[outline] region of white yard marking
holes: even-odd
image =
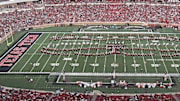
[[[103,72],[105,73],[106,64],[107,58],[106,60],[107,56],[105,54],[104,66],[104,71]],[[108,34],[106,42],[106,45],[109,41],[109,34]],[[106,51],[107,53],[107,49],[106,47]]]
[[[127,56],[123,55],[124,59],[124,72],[128,71],[127,70],[126,65],[126,57]],[[123,39],[126,39],[124,37],[123,35]],[[125,40],[124,43],[125,45]],[[124,52],[125,54],[125,49]]]
[[[61,71],[61,74],[63,72],[66,66],[68,61],[66,60],[64,65]],[[72,51],[71,50],[68,56],[68,59],[71,55]],[[73,44],[72,48],[76,47],[75,46],[75,44]],[[76,38],[75,42],[79,39],[77,38]]]
[[[64,65],[62,70],[61,71],[61,72],[58,77],[57,80],[58,83],[61,77],[62,72],[63,73],[65,66],[66,65]],[[76,44],[73,44],[73,48],[75,45]],[[58,60],[56,62],[60,59],[58,57]],[[69,54],[68,58],[70,56]],[[67,60],[66,63],[65,64],[67,64]],[[77,37],[76,40],[77,42]],[[73,32],[74,32],[74,31],[73,30]],[[71,54],[71,53],[70,52],[70,54]]]
[[[116,63],[117,57],[115,53],[114,56],[114,63]],[[117,42],[115,38],[115,44]]]
[[[79,54],[81,53],[82,48],[84,44],[81,44],[81,47],[79,53],[76,58],[75,61],[76,64],[79,58]],[[75,66],[73,66],[72,72],[74,72],[75,68]]]
[[[84,66],[83,67],[83,71],[82,72],[86,71],[85,70],[85,69],[87,62],[88,56],[87,56],[85,60]],[[94,33],[93,36],[90,43],[92,42],[92,41],[94,37]],[[90,44],[89,48],[90,48],[92,44]],[[89,55],[90,49],[88,51],[88,53]]]
[[[66,61],[61,72],[64,71],[64,67],[65,68],[68,61],[66,59]],[[71,50],[68,56],[68,59],[71,55],[72,51]],[[74,48],[75,44],[74,44],[72,48]],[[75,43],[77,41],[77,37],[76,39]]]
[[[27,54],[28,54],[29,51],[36,43],[42,36],[41,34],[40,37],[33,43],[34,44],[30,46],[30,47],[22,56],[15,64],[8,72],[12,72],[11,71],[17,64],[18,62],[19,64],[19,60],[20,62],[22,58]],[[18,42],[22,41],[22,39],[28,36],[27,33],[23,38],[18,41]],[[3,57],[3,55],[0,59],[0,61],[2,57]],[[17,46],[17,43],[16,44]],[[12,48],[13,48],[13,47],[12,46]],[[8,51],[9,51],[9,50],[8,49]]]
[[[154,61],[163,61],[163,59],[154,59]],[[172,59],[164,59],[164,61],[172,61]],[[180,61],[180,59],[173,59],[173,61]],[[148,61],[153,61],[153,59],[145,59]]]
[[[171,55],[170,54],[171,53],[169,53],[171,60],[173,64],[175,64],[174,60],[173,60]],[[177,72],[178,74],[179,72],[176,66],[175,68]],[[167,49],[167,45],[165,45],[166,49],[170,50],[169,49],[168,47]],[[177,49],[173,46],[175,50]],[[167,36],[169,36],[168,33]],[[164,41],[163,40],[163,42],[164,42]]]
[[[39,49],[48,38],[49,38],[50,34],[47,35],[47,36],[40,45],[34,52],[31,56],[26,62],[20,70],[19,72],[23,72],[22,71],[26,66],[32,58],[33,56],[34,58],[34,56],[37,52]],[[29,50],[30,50],[30,49],[29,48]]]
[[[57,79],[57,83],[59,81],[64,70],[66,66],[67,62],[67,60],[66,60],[64,65]],[[68,56],[69,58],[70,56],[72,51],[71,51]],[[75,45],[76,44],[73,44],[73,49]],[[56,62],[60,59],[58,58]],[[76,40],[77,42],[77,37]],[[62,52],[61,51],[61,53],[62,53]],[[61,55],[60,54],[60,56],[61,56]]]
[[[98,67],[94,66],[93,70],[93,74],[95,72],[95,68],[96,68]],[[100,38],[99,40],[98,47],[99,48],[100,44],[101,40],[100,42]],[[95,64],[97,61],[97,56],[96,56],[95,60]],[[99,49],[98,48],[96,53],[97,55],[99,51]]]
[[[147,70],[146,63],[143,55],[143,59],[145,71],[147,74]],[[140,48],[141,48],[141,41],[139,40]],[[138,38],[140,39],[139,35],[138,33]],[[141,53],[144,54],[142,50],[141,51]]]
[[[151,51],[150,52],[153,62],[154,65],[155,63],[154,58]],[[148,38],[147,41],[149,50],[150,48],[150,46]],[[158,67],[154,67],[156,72],[157,73],[158,73],[157,68]]]
[[[36,62],[37,63],[39,63],[40,60],[44,54],[43,52]],[[35,67],[34,64],[30,71],[31,73]],[[53,41],[52,41],[47,45],[50,46],[51,45]],[[56,35],[57,35],[57,34],[56,33]]]
[[[167,74],[168,72],[168,71],[163,58],[161,52],[159,51],[159,53],[161,57],[161,59],[164,61],[162,61],[166,71]],[[159,46],[156,46],[158,50],[161,50],[159,48]]]
[[[131,40],[131,44],[133,55],[134,53],[134,47],[132,42],[132,38]],[[133,61],[135,65],[136,64],[136,60],[134,55],[133,57]],[[135,69],[135,74],[136,72],[136,67],[134,67]]]
[[[61,51],[60,56],[59,55],[55,63],[58,63],[59,60],[62,55],[63,51]],[[67,45],[65,44],[62,50],[64,50],[65,49]],[[54,65],[53,68],[51,70],[52,72],[55,68],[55,67]]]
[[[48,63],[52,56],[53,55],[50,55],[47,60],[43,66],[43,67],[40,72],[43,72],[44,69]],[[59,45],[61,41],[62,43],[62,40],[59,40],[58,43]],[[55,49],[57,49],[58,45],[56,45]],[[64,33],[63,33],[62,37],[66,34]],[[57,33],[56,36],[58,35]],[[54,65],[53,67],[55,67]],[[55,51],[54,50],[54,52],[55,52]],[[56,62],[56,64],[57,64],[57,63]]]

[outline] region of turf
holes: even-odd
[[[20,72],[21,69],[23,73],[24,72],[52,72],[52,68],[54,72],[61,72],[64,67],[64,71],[71,72],[83,72],[84,61],[87,57],[80,56],[77,61],[81,64],[78,68],[74,68],[69,65],[72,61],[63,61],[62,59],[68,56],[53,56],[47,55],[40,53],[40,50],[45,46],[46,48],[49,43],[54,44],[58,43],[58,41],[52,42],[48,39],[52,36],[57,35],[55,34],[60,35],[60,36],[64,34],[61,32],[69,32],[76,31],[80,28],[78,27],[50,27],[52,28],[47,28],[31,30],[28,32],[57,32],[59,33],[49,34],[42,34],[38,40],[36,42],[26,53],[15,66],[11,71],[12,72]],[[91,91],[95,90],[99,90],[103,92],[110,93],[156,93],[175,92],[179,92],[180,90],[180,79],[178,78],[173,78],[175,82],[175,86],[171,89],[162,89],[158,88],[152,89],[144,89],[130,88],[126,90],[125,89],[117,88],[106,88],[104,87],[96,89],[88,88],[85,89],[74,85],[73,86],[61,85],[54,84],[57,78],[56,76],[51,76],[48,84],[45,79],[49,75],[2,75],[1,73],[0,78],[0,85],[18,88],[34,89],[41,90],[47,90],[54,91],[63,88],[67,90],[68,91],[78,91],[82,92],[87,90]],[[131,65],[134,61],[132,57],[125,57],[126,63],[125,65],[124,63],[124,57],[118,55],[116,59],[120,66],[116,69],[116,72],[121,73],[135,73],[135,69]],[[114,55],[109,55],[108,57],[107,55],[106,65],[105,62],[105,57],[98,57],[96,62],[100,64],[99,68],[95,68],[94,72],[104,72],[106,73],[114,71],[110,64],[114,62]],[[138,73],[146,73],[145,70],[145,66],[143,62],[143,58],[141,57],[135,57],[136,62],[142,65],[136,69],[137,74]],[[124,79],[129,81],[132,82],[147,81],[150,79],[148,78],[141,79],[141,77],[128,77],[121,77],[120,79],[124,80]],[[88,64],[94,62],[96,58],[94,57],[88,57],[87,61],[87,65],[85,67],[84,72],[93,72],[93,68]],[[158,31],[164,33],[169,32],[177,33],[175,34],[168,34],[172,36],[178,35],[176,36],[180,37],[180,33],[179,35],[180,30],[176,31],[170,28],[171,29],[163,28],[164,29]],[[146,65],[147,69],[147,73],[156,73],[156,72],[155,68],[154,68],[149,65],[153,64],[153,61],[148,61]],[[173,73],[177,73],[176,69],[171,67],[172,61],[166,61],[165,64],[167,67],[168,72]],[[165,66],[164,65],[162,61],[155,61],[155,63],[160,64],[162,65],[157,69],[158,73],[162,73],[166,72]],[[8,49],[5,42],[4,43],[0,45],[0,55],[4,54]],[[26,32],[25,30],[24,32],[20,32],[16,33],[14,37],[15,39],[14,43],[11,46],[21,38]],[[52,63],[55,62],[61,63],[59,67],[54,67],[54,68],[49,64]],[[37,62],[41,65],[37,67],[33,67],[32,64]],[[159,52],[158,51],[155,53],[159,55],[153,58],[159,59],[161,58]],[[28,82],[28,78],[33,78],[35,82]],[[78,56],[73,56],[71,53],[70,57],[73,57],[73,63],[77,57]],[[160,47],[160,49],[166,49],[165,45]],[[100,46],[103,46],[104,42],[100,42]],[[98,51],[93,50],[89,52],[97,53],[96,52]],[[64,48],[72,48],[72,46],[67,46]],[[124,42],[127,44],[131,44],[131,42],[127,41],[129,42]],[[142,43],[148,43],[145,41],[139,41]],[[174,48],[173,46],[169,46],[166,48]],[[153,59],[150,57],[145,57],[145,59],[149,59],[149,58]],[[179,64],[179,61],[175,61],[176,64]],[[63,46],[62,46],[58,48],[60,49],[65,47]],[[77,79],[75,80],[80,80],[85,78],[79,78],[81,79]],[[138,44],[139,43],[138,41],[136,42],[132,42]],[[152,47],[151,45],[151,48],[155,48],[157,49],[157,47]],[[33,57],[28,61],[28,60],[31,56]],[[26,63],[26,65],[22,70],[22,68]],[[134,51],[137,52],[141,53],[141,51]],[[104,53],[105,50],[100,51]],[[74,80],[73,78],[68,79],[71,81],[71,79]],[[161,44],[164,41],[160,41]],[[180,68],[176,68],[178,69],[179,72]],[[105,65],[105,69],[104,68],[104,63]],[[40,46],[41,44],[42,42],[42,46]],[[92,46],[96,46],[98,45],[94,45]],[[32,56],[32,54],[36,54]],[[175,58],[173,59],[177,59],[179,58]],[[126,65],[126,70],[125,68]]]
[[[176,85],[172,87],[174,88],[169,89],[155,88],[146,89],[140,88],[135,88],[131,87],[127,89],[115,88],[107,88],[105,87],[93,89],[94,88],[83,88],[76,85],[69,85],[71,86],[55,84],[53,83],[56,78],[55,76],[51,76],[49,82],[47,83],[46,81],[47,75],[1,75],[0,78],[0,85],[5,86],[17,88],[30,89],[39,90],[54,91],[58,90],[62,88],[66,90],[67,91],[76,91],[83,92],[87,90],[89,91],[98,90],[99,90],[105,93],[127,93],[125,94],[134,93],[155,93],[178,92],[180,91],[180,82],[179,78],[174,78]],[[132,78],[126,77],[120,77],[123,78],[127,80],[134,81],[143,81],[135,78],[138,78],[136,77],[130,77]],[[28,79],[28,78],[32,78],[33,80],[33,82],[29,82]],[[155,78],[154,82],[156,80]],[[140,76],[139,78],[141,78]]]
[[[113,67],[111,66],[113,63],[118,64],[118,67],[116,67],[116,72],[119,73],[166,73],[164,72],[173,73],[179,73],[180,68],[176,67],[171,67],[171,64],[179,64],[179,61],[174,61],[174,59],[180,59],[177,57],[162,57],[162,53],[158,51],[161,49],[175,49],[175,47],[173,46],[179,44],[179,42],[175,41],[173,41],[174,45],[173,44],[172,46],[172,42],[161,40],[157,43],[162,45],[160,46],[153,46],[147,45],[146,47],[146,44],[151,44],[151,43],[155,44],[150,40],[136,40],[138,41],[131,40],[127,41],[129,40],[124,41],[115,39],[111,40],[104,41],[100,41],[100,39],[98,39],[98,34],[94,34],[88,37],[92,39],[97,39],[96,41],[86,40],[61,40],[51,41],[50,38],[54,36],[59,36],[61,37],[65,35],[68,36],[68,35],[72,35],[72,33],[45,33],[40,36],[40,37],[36,42],[25,54],[12,69],[11,72],[59,72],[63,71],[70,72],[81,72],[104,73],[109,73],[113,71]],[[143,44],[144,45],[140,47],[143,48],[149,49],[150,48],[155,49],[155,51],[151,51],[156,55],[154,56],[125,56],[121,54],[120,55],[116,54],[113,54],[105,56],[78,56],[74,55],[75,51],[66,51],[68,52],[63,51],[57,52],[60,53],[65,53],[69,55],[67,56],[59,55],[52,55],[44,54],[39,51],[41,51],[43,47],[48,47],[58,49],[66,49],[81,48],[79,49],[86,48],[99,47],[104,48],[106,44],[114,44],[121,43],[124,42],[124,45],[129,48],[133,48],[133,50],[120,50],[120,52],[144,54],[151,54],[151,52],[149,51],[134,50],[136,49],[134,48],[138,48],[138,45]],[[111,52],[111,50],[95,50],[92,49],[88,50],[83,50],[79,52],[82,53],[94,53],[92,54],[100,53]],[[100,36],[103,36],[103,39],[109,39],[111,35],[112,37],[120,35],[126,35],[126,34],[109,34],[101,33]],[[175,36],[179,37],[180,35],[178,34],[161,34],[161,36]],[[133,39],[139,38],[143,38],[144,36],[140,36],[140,34],[136,34]],[[79,63],[79,67],[70,66],[71,63]],[[121,39],[129,39],[130,36],[121,36]],[[51,66],[52,63],[58,63],[61,65],[54,67],[56,66]],[[139,64],[140,66],[135,68],[131,65],[134,64]],[[94,43],[91,45],[87,45],[82,43],[85,42]],[[151,65],[153,64],[158,64],[161,66],[157,67],[153,67]],[[96,63],[100,65],[96,67],[94,66],[89,65],[92,64]],[[85,35],[76,33],[75,35],[81,37]],[[66,58],[72,58],[72,61],[64,60],[62,60]],[[37,62],[40,66],[34,66]],[[164,43],[168,43],[170,45],[163,45]],[[158,37],[158,34],[155,34],[154,37]],[[158,59],[163,59],[159,62]],[[179,49],[180,47],[178,46],[176,49]],[[168,54],[174,54],[172,53],[165,53]],[[74,46],[73,43],[77,43]],[[136,45],[131,45],[134,44]]]

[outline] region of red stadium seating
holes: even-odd
[[[69,101],[90,101],[93,99],[96,101],[132,101],[130,100],[135,101],[133,100],[138,101],[175,101],[177,100],[173,97],[175,96],[178,98],[180,98],[180,94],[174,94],[176,95],[168,94],[153,94],[135,95],[136,96],[130,95],[92,95],[92,93],[85,93],[69,92],[63,91],[59,94],[57,94],[53,92],[40,91],[36,91],[21,89],[16,89],[4,87],[0,87],[0,101],[7,101],[11,100],[16,101],[23,100],[40,101],[62,101],[60,100]]]
[[[72,5],[74,4],[62,5],[50,6],[46,5],[46,6],[41,5],[40,8],[37,6],[25,6],[24,5],[25,9],[19,8],[15,10],[8,13],[4,13],[0,14],[0,36],[3,37],[5,32],[9,34],[11,25],[12,30],[17,30],[31,26],[39,25],[56,23],[75,22],[135,22],[154,23],[175,24],[180,24],[179,13],[180,15],[180,6],[176,5],[160,5],[152,4],[154,5],[148,4],[122,4],[117,3],[113,4],[106,4],[100,3],[95,5],[93,4],[84,4]],[[57,1],[59,0],[55,0],[53,1]],[[63,1],[65,0],[60,0]]]

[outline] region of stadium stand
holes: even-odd
[[[13,31],[17,30],[31,26],[47,24],[59,23],[72,22],[138,22],[153,23],[176,24],[180,24],[179,13],[180,15],[180,6],[176,6],[156,5],[152,5],[136,4],[138,5],[130,4],[100,4],[94,5],[89,4],[88,6],[85,4],[77,5],[73,5],[69,4],[69,5],[47,6],[40,7],[35,7],[26,5],[21,7],[30,7],[30,9],[20,9],[22,10],[17,9],[12,12],[4,13],[0,14],[0,33],[2,38],[4,32],[9,33],[10,31],[9,26],[11,26]]]
[[[49,92],[45,92],[35,91],[18,89],[5,88],[1,87],[0,92],[0,101],[11,101],[9,100],[14,101],[18,101],[22,100],[20,101],[25,100],[23,101],[27,100],[25,101],[31,100],[36,101],[34,100],[39,100],[44,101],[49,99],[49,97],[53,94]]]
[[[177,98],[180,99],[180,94],[176,94]]]
[[[64,90],[59,93],[50,92],[44,91],[39,91],[23,89],[10,88],[6,87],[0,87],[0,101],[7,101],[12,100],[16,101],[23,100],[27,100],[25,101],[31,100],[36,101],[34,100],[45,101],[65,101],[91,101],[94,97],[95,101],[177,101],[176,97],[177,98],[179,98],[179,94],[148,94],[128,95],[108,95],[104,94],[100,95],[95,95],[92,93],[88,92],[83,93],[73,92],[67,92]]]
[[[55,4],[70,3],[128,3],[126,2],[131,3],[159,3],[170,4],[174,4],[178,3],[178,0],[43,0],[45,4]]]

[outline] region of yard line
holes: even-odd
[[[174,59],[173,61],[172,57],[169,52],[168,52],[170,56],[171,60],[173,63],[174,64],[175,64]],[[176,69],[177,73],[179,73],[178,69],[176,68],[178,67],[173,67]],[[165,45],[166,49],[170,50],[169,49],[168,47],[167,49],[167,45]],[[175,50],[177,49],[173,46]],[[169,36],[168,33],[167,36]],[[161,36],[161,35],[160,34],[160,36]],[[163,42],[164,42],[164,41],[163,40]]]
[[[104,71],[103,71],[105,74],[106,62],[107,58],[106,60],[107,56],[105,54],[104,66]],[[108,34],[106,42],[106,45],[109,41],[109,34]],[[106,49],[106,54],[107,52],[107,47]]]
[[[159,51],[159,53],[161,57],[161,59],[164,61],[162,61],[166,71],[167,74],[168,72],[168,71],[163,58],[161,52]],[[161,50],[159,48],[159,46],[156,46],[158,50]]]
[[[67,59],[61,71],[61,74],[63,72],[66,66],[68,60]],[[71,50],[68,56],[68,59],[71,55],[72,51]],[[75,44],[73,44],[72,48],[76,47],[75,46]],[[76,38],[76,41],[74,42],[76,42],[78,38]]]
[[[154,65],[155,63],[154,58],[151,51],[150,52],[153,62]],[[147,41],[149,50],[150,48],[150,44],[148,38]],[[156,72],[157,73],[158,73],[157,68],[158,67],[154,67]]]
[[[61,51],[60,57],[59,55],[55,63],[59,63],[58,62],[62,55],[63,51]],[[53,72],[56,66],[52,66],[54,67],[51,69],[51,72]],[[62,50],[64,50],[66,48],[67,44],[65,44]],[[64,37],[65,32],[63,35]],[[69,42],[68,39],[67,42]],[[62,39],[62,41],[63,41],[63,40]]]
[[[79,54],[81,53],[82,47],[85,45],[81,44],[81,47],[79,53],[76,58],[75,62],[76,64],[79,58]],[[73,66],[72,72],[74,72],[75,68],[75,66]],[[79,40],[78,39],[78,41],[79,41]]]
[[[36,86],[38,83],[42,75],[41,74],[38,78],[38,80],[34,83],[32,84],[34,84],[33,87],[37,87]]]
[[[43,67],[40,72],[42,72],[49,61],[52,56],[53,55],[50,55],[46,62],[43,66]],[[58,43],[59,45],[61,41],[62,43],[62,40],[59,40]],[[58,45],[56,45],[55,49],[57,49]],[[62,37],[66,34],[64,33],[63,33]],[[58,35],[57,33],[56,35]],[[54,51],[55,53],[55,50]]]
[[[44,54],[43,52],[36,62],[37,63],[39,63],[40,60]],[[34,64],[30,71],[31,73],[35,67]],[[48,45],[48,46],[52,44],[53,41],[51,41]],[[56,33],[56,35],[57,35],[57,34]]]
[[[145,71],[147,74],[147,70],[146,63],[143,55],[144,68],[145,66]],[[140,47],[141,48],[141,43],[140,38],[138,33],[138,35]],[[141,54],[142,52],[144,54],[142,50],[141,49]]]
[[[133,55],[134,53],[134,48],[132,42],[132,38],[131,40],[131,44]],[[133,56],[133,60],[135,61],[133,61],[135,65],[136,63],[135,56]],[[136,72],[136,66],[134,67],[135,69],[135,74]]]
[[[117,59],[116,58],[116,52],[114,55],[114,62],[115,64]],[[116,43],[116,38],[115,40],[115,45]]]
[[[22,71],[32,58],[33,56],[34,58],[34,55],[39,49],[42,45],[48,38],[50,35],[49,33],[46,38],[43,40],[42,44],[40,44],[40,45],[34,52],[31,56],[26,62],[20,70],[19,72],[23,72]]]
[[[55,63],[58,63],[59,60],[62,55],[63,51],[61,51],[60,56],[58,56],[58,58]],[[66,48],[67,44],[65,44],[62,50],[63,50]],[[55,68],[55,67],[54,65],[51,71],[53,72]]]
[[[97,67],[94,66],[93,70],[93,74],[95,72],[95,68]],[[99,40],[98,47],[99,48],[100,42],[101,42],[99,38]],[[96,56],[95,60],[95,64],[97,61],[97,56]],[[97,55],[99,51],[99,49],[98,48],[96,53]]]
[[[124,57],[124,72],[126,72],[126,69],[128,69],[126,68],[126,58],[125,58],[125,55],[122,56]],[[125,39],[123,35],[123,39]],[[124,45],[125,45],[125,41],[124,41]],[[124,49],[124,53],[125,53],[125,49]],[[124,34],[123,34],[124,35]]]
[[[166,73],[168,73],[167,66],[166,66],[163,58],[161,52],[159,52],[160,55],[163,61],[162,61],[166,71]],[[160,50],[158,46],[155,46],[159,49],[157,50]]]
[[[88,57],[87,55],[84,65],[82,73],[83,71],[84,73],[86,65]],[[90,49],[92,44],[90,44],[89,48],[88,53],[89,55]],[[92,39],[91,37],[91,42],[89,43],[93,42],[92,41],[94,37],[94,33]]]

